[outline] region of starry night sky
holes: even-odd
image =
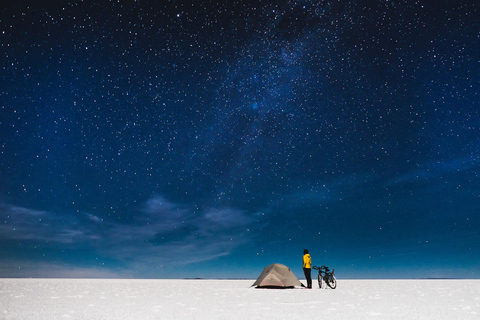
[[[314,264],[335,268],[338,278],[480,277],[480,6],[474,1],[417,1],[397,0],[365,1],[120,1],[17,1],[4,3],[0,13],[0,277],[92,277],[181,278],[185,277],[256,278],[266,265],[277,262],[288,265],[298,277],[303,277],[301,261],[304,247],[310,250]]]

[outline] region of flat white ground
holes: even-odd
[[[248,288],[255,280],[94,280],[72,279],[0,279],[0,319],[42,320],[63,319],[221,319],[360,319],[430,319],[435,320],[450,319],[480,319],[480,280],[338,280],[338,289],[297,289],[277,290]]]

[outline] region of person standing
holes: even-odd
[[[305,276],[307,283],[307,288],[311,289],[312,287],[311,268],[311,263],[312,265],[311,258],[311,257],[308,250],[306,249],[304,249],[303,262],[303,268]]]

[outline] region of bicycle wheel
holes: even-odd
[[[337,285],[337,282],[335,276],[332,275],[331,278],[330,276],[326,282],[327,284],[331,289],[335,289]]]
[[[320,275],[318,275],[318,283],[320,290],[322,287],[322,276]]]

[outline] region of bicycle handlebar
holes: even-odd
[[[327,269],[327,267],[323,265],[321,267],[315,266],[313,266],[313,269],[317,270],[321,269],[319,270],[323,270]]]

